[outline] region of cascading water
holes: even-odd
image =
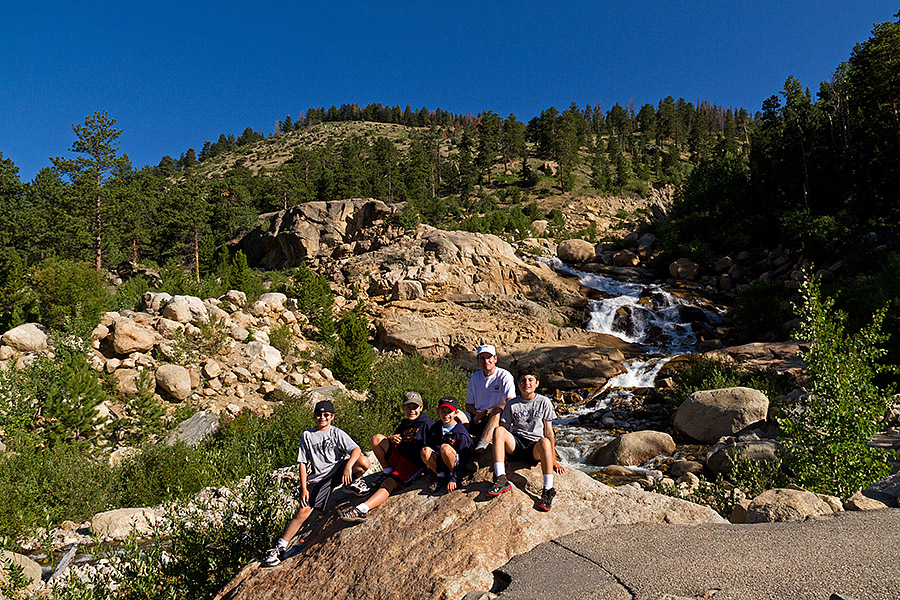
[[[595,448],[614,437],[615,421],[611,419],[598,420],[592,417],[606,411],[614,404],[626,404],[633,399],[636,390],[654,387],[656,377],[665,364],[675,356],[696,350],[698,340],[690,322],[700,316],[708,323],[718,323],[721,318],[718,312],[708,305],[685,300],[668,292],[660,285],[623,282],[602,275],[577,271],[556,258],[544,261],[557,270],[577,278],[582,285],[602,292],[606,298],[590,301],[586,330],[612,335],[626,342],[643,346],[646,355],[624,363],[625,372],[610,379],[601,391],[594,394],[588,406],[576,409],[558,421],[557,448],[563,461],[577,468],[591,470],[595,469],[584,462]]]

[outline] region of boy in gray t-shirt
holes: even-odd
[[[334,488],[342,484],[358,496],[366,495],[370,490],[361,478],[370,466],[370,461],[363,455],[359,447],[346,432],[332,425],[334,417],[334,407],[331,401],[324,400],[316,403],[314,413],[317,427],[303,432],[298,453],[298,461],[301,465],[298,490],[300,506],[294,518],[290,521],[275,548],[269,550],[262,562],[264,566],[276,566],[285,556],[290,540],[295,536],[314,509],[324,510]]]
[[[507,477],[505,463],[506,456],[532,464],[541,463],[543,478],[543,493],[536,507],[543,511],[549,511],[556,493],[554,486],[554,473],[563,473],[565,469],[556,458],[555,443],[552,422],[556,417],[551,401],[547,397],[536,393],[539,383],[539,374],[534,366],[526,366],[519,373],[517,381],[521,395],[506,403],[500,419],[500,426],[494,430],[493,441],[495,482],[487,492],[489,496],[497,496],[510,490],[512,486]]]

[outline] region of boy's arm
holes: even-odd
[[[342,482],[345,486],[352,482],[352,473],[353,467],[361,455],[361,450],[359,446],[356,446],[351,452],[344,469],[342,476]]]
[[[307,507],[309,502],[309,494],[307,484],[307,464],[301,461],[299,470],[301,491],[300,506],[303,507]]]
[[[550,442],[551,448],[554,472],[559,474],[564,473],[565,469],[559,462],[556,457],[555,438],[553,430],[552,421],[544,421],[544,436],[548,438]]]

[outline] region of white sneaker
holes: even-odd
[[[275,547],[268,550],[265,556],[261,562],[262,565],[268,567],[272,567],[276,566],[281,563],[284,550]]]
[[[371,492],[371,489],[362,477],[361,477],[349,483],[346,487],[349,491],[358,497],[368,496]]]

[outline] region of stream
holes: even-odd
[[[592,452],[626,430],[643,428],[640,421],[626,421],[612,416],[626,414],[642,404],[641,398],[654,388],[657,375],[667,362],[680,355],[697,351],[698,338],[691,324],[700,319],[711,325],[720,323],[724,312],[707,302],[682,298],[669,292],[661,284],[645,284],[621,281],[603,275],[578,271],[555,258],[543,261],[560,272],[575,278],[584,286],[599,291],[602,298],[588,303],[586,330],[611,335],[642,348],[642,354],[624,363],[625,372],[610,379],[600,391],[591,396],[590,401],[557,419],[557,450],[564,464],[588,472],[595,472],[601,468],[586,462]]]

